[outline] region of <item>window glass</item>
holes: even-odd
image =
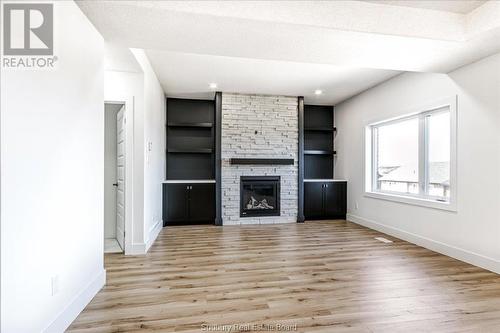
[[[450,198],[450,150],[451,144],[450,121],[450,114],[448,110],[444,112],[438,112],[428,115],[426,120],[428,133],[427,136],[428,140],[427,144],[428,148],[428,161],[427,170],[428,174],[427,181],[427,194],[431,196],[444,197]]]
[[[407,119],[378,126],[376,130],[376,142],[377,148],[375,146],[377,167],[375,176],[377,180],[376,185],[378,190],[385,191],[415,194],[419,194],[419,120],[417,116],[412,118]]]

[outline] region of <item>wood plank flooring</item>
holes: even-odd
[[[121,254],[105,254],[107,283],[71,326],[68,332],[239,332],[243,331],[260,332],[279,331],[301,332],[500,332],[500,275],[495,274],[346,221],[322,221],[298,224],[232,226],[196,226],[164,228],[148,254],[144,256],[125,256]],[[393,240],[393,243],[387,244],[374,239],[381,236]]]

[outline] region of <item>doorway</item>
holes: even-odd
[[[124,253],[125,244],[125,163],[126,159],[125,134],[125,105],[122,103],[105,103],[105,140],[104,159],[105,163],[104,172],[104,253]]]

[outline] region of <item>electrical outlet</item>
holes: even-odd
[[[357,201],[355,203],[355,208],[356,210],[359,209],[359,205]]]
[[[59,277],[60,276],[56,275],[51,278],[51,288],[52,296],[55,296],[59,291]]]

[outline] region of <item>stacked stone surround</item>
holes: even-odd
[[[222,216],[224,225],[241,224],[294,223],[297,221],[298,201],[298,102],[296,97],[222,93],[222,144],[221,148],[222,160]],[[246,217],[240,218],[240,176],[281,176],[281,216],[265,217]],[[293,158],[294,165],[230,165],[230,158]]]

